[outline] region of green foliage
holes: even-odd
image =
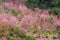
[[[50,11],[51,13],[53,13],[53,14],[58,14],[58,17],[60,17],[60,0],[27,0],[25,2],[27,6],[28,7],[34,9],[36,7],[40,8],[40,9],[44,9],[45,10],[48,9],[48,11]],[[51,9],[49,10],[49,9]]]
[[[0,1],[5,2],[7,0],[2,0]]]
[[[12,14],[15,16],[19,13],[21,12],[18,10],[11,10]]]
[[[60,2],[60,0],[52,0],[52,5],[57,6],[59,6]]]
[[[42,29],[41,34],[46,35],[50,34],[50,35],[54,34],[54,32],[50,30],[43,30]]]
[[[12,14],[15,15],[17,14],[15,10],[12,10]]]
[[[38,0],[27,0],[25,1],[26,5],[30,8],[33,8],[37,6]]]
[[[21,31],[20,32],[19,28],[15,28],[17,29],[14,29],[14,33],[17,35],[20,35]]]
[[[59,37],[60,40],[60,26],[57,26],[56,31]]]
[[[8,40],[14,40],[14,37],[12,36],[8,36]]]
[[[34,40],[36,39],[32,36],[26,36],[26,34],[21,32],[22,31],[18,29],[20,28],[13,28],[15,29],[10,29],[9,33],[10,33],[8,36],[8,40],[14,40],[13,34],[14,36],[14,34],[18,37],[19,37],[23,40]]]
[[[44,8],[49,8],[57,6],[59,6],[60,2],[60,0],[27,0],[25,1],[27,6],[33,7],[32,6],[41,8],[46,9]],[[30,4],[31,5],[29,5],[29,4]]]
[[[60,35],[60,26],[57,26],[56,30],[59,35]]]
[[[15,28],[14,30],[12,27],[12,30],[11,28],[9,32],[12,37],[14,33],[15,34],[18,36],[22,33],[19,28]]]
[[[49,30],[43,30],[43,32],[42,30],[40,34],[44,36],[47,36],[49,40],[50,39],[53,37],[54,33],[53,31]]]
[[[60,15],[60,8],[55,7],[51,9],[50,8],[50,12],[51,12],[56,15]]]
[[[35,38],[30,36],[29,37],[25,36],[27,37],[22,38],[22,40],[35,40]]]
[[[50,0],[49,1],[47,0],[27,0],[26,3],[27,6],[31,8],[35,8],[36,7],[44,9],[48,7],[50,5],[48,5],[50,2]]]
[[[59,19],[60,17],[60,8],[55,7],[49,10],[49,12],[53,14],[58,16]]]
[[[47,21],[52,24],[53,24],[54,20],[53,22],[53,18],[48,18]]]
[[[9,31],[9,33],[12,37],[14,33],[14,31],[13,33],[13,29]]]
[[[13,28],[15,29],[10,29],[9,33],[10,33],[8,37],[8,40],[14,40],[13,34],[14,35],[15,33],[16,36],[21,38],[23,40],[34,40],[36,39],[32,36],[26,36],[26,34],[21,32],[22,31],[18,29],[20,28]]]

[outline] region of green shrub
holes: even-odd
[[[60,17],[60,0],[27,0],[25,2],[27,7],[32,8],[33,9],[36,8],[37,6],[38,8],[46,10],[46,9],[50,11],[51,13],[56,14],[58,15],[58,17]],[[49,10],[50,9],[50,10]]]
[[[60,8],[55,7],[49,10],[49,12],[53,14],[58,16],[59,19],[60,17]]]

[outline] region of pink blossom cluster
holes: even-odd
[[[0,25],[5,26],[17,26],[18,24],[18,19],[12,15],[10,14],[6,14],[2,13],[1,15],[0,13]]]
[[[26,9],[28,8],[24,6],[24,8],[21,4],[20,6],[21,6],[20,10],[21,9],[23,13],[21,14],[26,13],[28,13],[28,15],[25,14],[24,17],[23,17],[21,22],[23,23],[20,23],[24,25],[24,26],[31,27],[31,25],[38,24],[39,24],[39,21],[41,26],[41,27],[45,29],[45,28],[50,29],[54,29],[52,28],[56,29],[57,26],[60,25],[60,19],[56,18],[58,17],[52,14],[48,14],[50,13],[46,10],[43,10],[43,11],[37,8],[36,7],[35,11],[30,11],[32,10]],[[52,21],[53,24],[52,24],[49,22],[47,21]],[[52,20],[49,19],[52,18]],[[29,25],[30,26],[28,26],[28,25]]]
[[[9,18],[8,19],[9,21],[6,20],[3,21],[8,23],[8,22],[12,24],[15,25],[15,23],[17,21],[17,19],[20,19],[20,25],[26,26],[25,27],[31,27],[37,24],[41,25],[42,28],[44,29],[47,28],[48,29],[48,28],[51,28],[51,29],[56,28],[58,25],[60,25],[60,19],[58,19],[55,15],[49,14],[49,12],[47,10],[40,10],[39,8],[35,8],[35,10],[34,11],[26,7],[24,4],[15,3],[15,4],[13,2],[5,2],[5,6],[11,8],[11,9],[20,10],[20,13],[19,14],[18,13],[16,17],[17,17],[17,19],[14,18],[12,18],[14,16],[10,17],[11,15],[9,14],[6,16],[6,14],[3,15]],[[53,24],[50,23],[50,21],[52,21],[53,22]],[[49,20],[50,18],[52,18],[52,20]],[[11,21],[13,19],[14,21]],[[10,20],[11,22],[9,22]],[[18,4],[18,5],[17,5]],[[4,18],[3,18],[4,19]],[[11,19],[10,18],[11,18]],[[2,19],[1,19],[2,20]],[[5,24],[6,24],[6,23]]]
[[[6,26],[4,27],[9,26],[15,27],[19,26],[19,27],[22,31],[26,33],[27,32],[28,32],[30,28],[30,30],[35,27],[35,25],[37,25],[36,28],[37,30],[38,25],[41,29],[45,30],[43,29],[47,30],[45,29],[55,30],[57,26],[60,26],[60,19],[56,16],[52,14],[48,14],[50,13],[46,10],[40,10],[39,8],[35,8],[35,10],[34,11],[28,8],[23,4],[21,4],[15,3],[15,4],[12,2],[5,2],[4,6],[5,4],[5,7],[10,8],[15,10],[19,10],[21,12],[19,13],[15,16],[14,16],[8,12],[8,14],[2,12],[1,14],[0,12],[0,25],[1,27],[4,26],[2,27]],[[37,40],[47,40],[49,39],[43,38],[37,38]],[[32,35],[35,36],[35,37],[40,35],[37,34]],[[5,39],[4,37],[3,39]]]

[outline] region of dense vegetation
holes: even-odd
[[[50,11],[50,12],[59,16],[60,16],[60,0],[26,0],[26,4],[28,7],[33,9],[34,8],[38,7],[38,8]]]
[[[60,6],[59,8],[60,4],[59,6],[60,2],[59,4],[60,0],[0,0],[0,40],[60,40]]]

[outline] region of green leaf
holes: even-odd
[[[8,40],[14,40],[14,37],[12,36],[8,36]]]
[[[15,33],[13,34],[20,35],[21,34],[21,30],[20,32],[19,28],[15,28],[13,32]]]
[[[0,1],[5,2],[7,0],[2,0]]]

